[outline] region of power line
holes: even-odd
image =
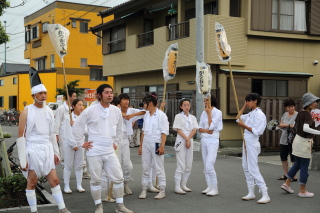
[[[15,35],[20,34],[26,32],[24,31],[17,33],[10,34],[12,33],[6,33],[9,35]]]
[[[23,0],[19,5],[11,7],[9,8],[14,8],[25,5],[25,4],[27,1],[28,0]]]

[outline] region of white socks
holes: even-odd
[[[59,183],[58,185],[53,188],[51,188],[52,194],[53,197],[58,205],[59,210],[64,209],[65,207],[65,205],[61,190]]]
[[[36,212],[37,210],[37,202],[36,197],[35,190],[26,190],[26,194],[27,200],[29,204],[31,211],[32,212]]]

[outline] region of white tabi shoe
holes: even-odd
[[[211,186],[208,186],[204,191],[203,189],[202,194],[206,194],[211,190]]]
[[[59,210],[59,213],[70,213],[72,212],[68,211],[65,207],[64,209]]]
[[[149,192],[155,193],[159,193],[160,191],[160,190],[155,188],[152,183],[150,183],[148,189]]]
[[[154,199],[161,199],[165,198],[165,188],[161,187],[160,188],[160,193],[159,191],[158,195],[155,196]]]
[[[208,191],[206,195],[209,196],[213,196],[218,195],[218,187],[216,186],[212,186],[211,190],[209,192]]]
[[[118,203],[116,204],[116,208],[115,212],[118,213],[134,213],[134,212],[126,208],[123,203]]]
[[[250,200],[254,200],[255,199],[254,188],[255,186],[254,185],[250,185],[249,187],[248,185],[248,194],[246,196],[242,197],[242,200],[249,201]]]
[[[187,193],[185,191],[181,189],[180,184],[176,184],[175,187],[175,188],[174,192],[181,195],[185,195]]]
[[[147,188],[148,187],[142,187],[142,191],[140,195],[139,194],[139,199],[146,199],[147,193],[146,194]]]
[[[98,204],[97,203],[95,213],[103,213],[103,207],[102,203]]]
[[[65,184],[64,189],[64,193],[68,194],[72,194],[72,192],[68,184]]]
[[[256,202],[259,204],[265,204],[270,202],[271,201],[267,191],[267,188],[264,189],[260,191],[262,191],[262,198]]]
[[[128,185],[128,181],[124,181],[124,194],[128,195],[132,195],[132,192]]]
[[[186,192],[190,192],[193,191],[186,186],[186,182],[182,182],[181,187],[182,190]]]
[[[77,191],[80,193],[86,192],[84,191],[86,190],[81,187],[83,186],[77,186]]]

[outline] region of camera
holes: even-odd
[[[313,60],[313,65],[315,66],[319,63],[316,59],[314,62]]]

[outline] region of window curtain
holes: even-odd
[[[272,29],[278,29],[278,1],[280,0],[272,0]]]
[[[294,26],[294,31],[301,31],[305,32],[307,30],[306,23],[306,12],[305,1],[295,1],[295,9]]]
[[[281,0],[280,3],[280,30],[285,30],[292,31],[293,29],[293,19],[294,7],[293,8],[294,3],[293,0]]]

